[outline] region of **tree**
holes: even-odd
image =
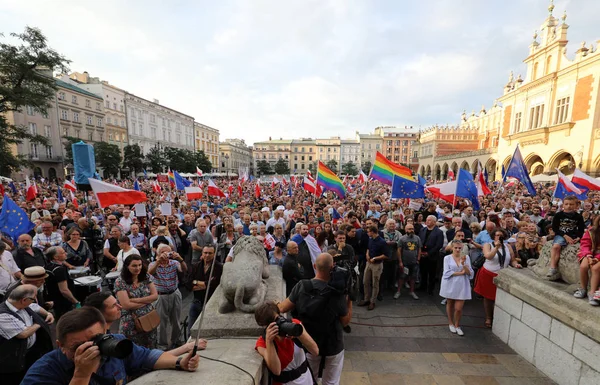
[[[286,175],[290,174],[290,169],[288,164],[283,158],[279,158],[279,159],[274,166],[274,170],[276,174],[282,175]]]
[[[194,153],[194,169],[191,171],[192,173],[196,171],[195,168],[196,166],[202,170],[203,172],[210,173],[212,170],[212,164],[209,159],[205,154],[204,151],[201,150]]]
[[[273,172],[271,168],[271,165],[265,160],[259,160],[257,163],[257,171],[259,175],[266,175],[273,174]]]
[[[339,172],[338,171],[338,162],[334,159],[330,159],[332,160],[327,161],[327,163],[325,164],[329,169],[335,173]]]
[[[311,163],[309,163],[308,167],[309,171],[313,174],[316,173],[317,167],[317,161]]]
[[[65,150],[65,163],[69,164],[73,164],[72,144],[73,144],[77,143],[81,141],[79,138],[68,136],[63,136],[64,142],[63,142]]]
[[[362,171],[367,175],[369,175],[372,167],[372,163],[369,161],[362,163]]]
[[[46,38],[39,29],[26,27],[23,33],[19,34],[11,33],[11,36],[23,42],[18,46],[0,42],[0,174],[6,175],[32,165],[26,155],[13,154],[14,147],[25,142],[46,145],[50,142],[45,137],[34,132],[30,132],[27,127],[10,124],[7,119],[7,114],[11,112],[16,113],[20,112],[24,107],[28,106],[45,115],[50,107],[56,91],[56,84],[51,74],[44,73],[42,69],[64,73],[68,72],[67,66],[69,62],[66,58],[47,46]]]
[[[343,165],[342,166],[342,173],[345,174],[352,175],[356,175],[359,173],[358,169],[354,163],[350,161],[351,162],[346,163]]]
[[[97,166],[104,169],[104,177],[113,176],[118,175],[120,167],[122,161],[119,147],[114,144],[110,144],[106,142],[98,142],[94,144],[94,149]]]
[[[158,174],[163,172],[164,167],[168,166],[165,158],[164,153],[160,148],[156,147],[152,147],[146,156],[146,164],[154,173]]]
[[[132,145],[128,145],[124,147],[123,152],[123,167],[129,167],[131,171],[134,175],[142,171],[143,167],[144,167],[143,162],[143,157],[141,149],[137,143]]]

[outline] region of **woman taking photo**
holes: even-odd
[[[443,268],[444,266],[440,289],[440,296],[446,298],[446,310],[449,323],[449,331],[463,337],[465,335],[460,326],[460,321],[465,300],[471,300],[471,290],[470,281],[473,277],[474,273],[471,267],[470,259],[463,252],[463,242],[455,239],[451,242],[452,254],[447,255],[444,259]]]
[[[87,267],[90,263],[92,259],[92,254],[90,249],[85,241],[81,239],[82,231],[77,227],[72,227],[67,233],[66,237],[67,241],[63,243],[63,248],[67,254],[67,258],[64,264],[68,269],[81,266]]]
[[[516,261],[511,247],[505,242],[508,238],[508,233],[503,229],[497,227],[494,233],[493,243],[488,243],[483,246],[483,253],[485,260],[483,266],[478,272],[474,289],[476,293],[484,297],[484,309],[486,318],[485,323],[485,327],[490,328],[492,327],[494,307],[497,289],[493,281],[493,279],[501,269],[508,267],[510,265],[516,268],[521,268],[521,265]]]
[[[122,313],[121,321],[119,325],[119,333],[124,335],[136,344],[152,349],[156,347],[157,339],[157,329],[147,332],[138,332],[135,325],[135,318],[143,316],[154,310],[153,302],[158,299],[158,295],[155,285],[150,281],[150,277],[147,273],[147,267],[144,265],[141,257],[137,255],[131,255],[124,260],[124,265],[120,276],[115,283],[115,290],[117,298],[122,308]]]

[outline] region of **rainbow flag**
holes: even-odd
[[[168,179],[171,186],[175,186],[176,183],[175,178],[174,172],[169,169],[168,172]]]
[[[345,198],[346,191],[344,186],[342,182],[339,177],[324,164],[319,160],[317,171],[317,176],[316,183],[325,189],[330,190],[336,193],[340,199]]]
[[[397,164],[387,159],[384,155],[377,151],[375,162],[371,170],[369,177],[389,185],[392,185],[393,177],[395,176],[407,179],[414,181],[411,170],[408,168]]]

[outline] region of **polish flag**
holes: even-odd
[[[290,181],[293,185],[294,183],[294,187],[297,187],[297,181],[298,181],[296,176],[295,175],[291,175],[293,176],[290,176]]]
[[[114,185],[92,178],[87,178],[98,202],[99,206],[106,207],[116,204],[130,205],[147,201],[147,197],[144,192],[128,189]]]
[[[196,174],[201,177],[203,176],[203,174],[202,170],[200,170],[197,166],[196,168]]]
[[[78,201],[75,196],[72,190],[71,192],[70,190],[71,200],[75,208],[77,209],[79,208],[79,204]]]
[[[237,187],[239,196],[242,197],[243,193],[243,190],[241,181],[239,182]]]
[[[348,185],[348,174],[346,174],[342,182],[343,185],[346,186]]]
[[[228,189],[230,197],[231,196],[233,192],[234,188],[232,184],[229,184]]]
[[[572,183],[580,186],[585,187],[591,190],[600,191],[600,181],[596,179],[589,176],[578,169],[575,169],[574,173],[571,180]]]
[[[65,179],[64,188],[73,192],[77,191],[76,190],[76,185],[74,181],[74,180],[69,181]]]
[[[261,190],[260,185],[258,182],[255,185],[255,196],[256,198],[260,198],[261,194]]]
[[[26,199],[27,201],[31,201],[35,200],[37,193],[37,189],[34,183],[33,186],[30,181],[28,176],[26,176]]]
[[[449,182],[427,186],[426,189],[429,192],[436,198],[441,199],[450,203],[454,203],[456,189],[457,185],[456,181]]]
[[[211,196],[226,197],[224,192],[218,188],[211,178],[210,180],[209,178],[208,187],[208,195]]]
[[[274,188],[276,184],[280,183],[280,181],[275,177],[273,177],[271,185],[271,188]]]
[[[475,184],[477,188],[478,194],[478,196],[483,196],[491,194],[491,191],[487,185],[483,171],[480,162],[478,162],[478,167],[476,175],[474,179]]]
[[[152,185],[152,190],[156,193],[161,194],[162,192],[162,190],[158,181],[154,181]]]
[[[289,183],[285,178],[284,176],[282,179],[282,183],[284,187],[285,186],[287,187]]]
[[[202,189],[199,187],[184,187],[185,192],[187,200],[190,201],[198,199],[202,199],[203,193]]]
[[[450,169],[448,172],[448,177],[450,180],[454,180],[455,176],[453,170]]]
[[[558,180],[565,188],[568,192],[570,192],[574,193],[578,195],[582,194],[585,191],[583,191],[573,184],[573,182],[568,179],[559,169],[556,169],[558,174]]]
[[[366,183],[367,179],[367,177],[365,173],[361,170],[358,177],[358,182],[363,184]]]
[[[312,194],[316,195],[320,195],[322,192],[322,190],[320,186],[315,186],[315,181],[308,175],[307,174],[304,178],[303,186],[304,190]]]

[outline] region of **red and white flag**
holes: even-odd
[[[276,184],[280,183],[280,181],[275,177],[273,177],[271,185],[271,188],[274,188]]]
[[[147,197],[144,192],[128,189],[101,181],[93,178],[88,178],[88,180],[100,207],[107,207],[111,205],[117,204],[130,205],[147,201]]]
[[[258,179],[255,185],[255,196],[256,198],[260,198],[261,194],[260,181],[260,179]]]
[[[562,184],[566,189],[569,192],[575,193],[575,194],[579,195],[583,193],[583,191],[576,186],[557,168],[558,180],[558,182]]]
[[[322,194],[322,190],[321,186],[316,186],[315,181],[307,174],[304,178],[303,186],[304,190],[312,194],[316,195],[320,195]]]
[[[70,191],[71,199],[72,202],[75,208],[77,209],[79,208],[79,204],[78,201],[75,196],[73,191]]]
[[[225,197],[225,193],[216,186],[212,179],[209,179],[208,184],[208,195],[211,196]]]
[[[228,189],[230,197],[231,196],[233,192],[234,188],[232,184],[229,184]]]
[[[483,196],[491,194],[491,191],[487,185],[481,163],[479,161],[478,163],[478,167],[476,175],[474,179],[475,184],[477,188],[478,194],[478,196]]]
[[[287,187],[289,183],[285,178],[284,176],[282,179],[282,183],[284,187],[285,186]]]
[[[76,189],[76,185],[74,181],[75,180],[68,181],[70,180],[65,180],[64,187],[64,188],[73,192],[75,192],[77,188]]]
[[[298,178],[294,175],[290,176],[290,182],[295,186],[293,187],[297,187]]]
[[[197,166],[196,168],[196,174],[201,177],[203,176],[203,174],[202,170],[200,170]]]
[[[360,171],[358,178],[358,182],[363,184],[366,183],[367,179],[367,177],[365,173],[361,170]]]
[[[344,177],[344,178],[342,182],[343,185],[346,186],[348,185],[348,175],[347,173]]]
[[[456,191],[457,183],[456,181],[452,181],[444,183],[431,185],[426,187],[426,191],[430,192],[435,197],[443,200],[450,203],[454,203],[455,195]]]
[[[576,184],[587,188],[590,190],[596,190],[596,191],[600,190],[600,180],[598,180],[589,176],[578,169],[575,169],[574,173],[572,177],[571,181]]]
[[[185,192],[187,200],[190,201],[200,199],[202,199],[203,193],[202,189],[199,187],[184,187]]]
[[[37,189],[34,183],[32,185],[29,179],[29,176],[26,176],[26,199],[27,201],[31,201],[35,200],[37,193]]]
[[[162,192],[161,186],[160,185],[158,181],[154,181],[152,185],[152,190],[156,193],[161,194]]]
[[[452,172],[454,171],[450,169],[448,172],[448,177],[450,180],[454,180],[455,176],[454,172]]]
[[[243,196],[243,192],[242,183],[240,179],[240,182],[239,182],[237,187],[239,196],[241,197]]]

